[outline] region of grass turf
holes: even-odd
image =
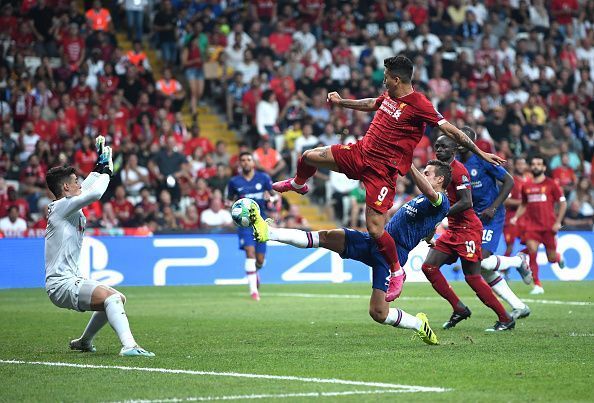
[[[90,315],[58,309],[52,305],[43,290],[0,290],[0,360],[44,361],[96,365],[112,365],[328,378],[450,388],[448,392],[393,393],[319,397],[324,401],[375,401],[379,399],[417,401],[593,401],[594,317],[592,283],[545,283],[546,295],[529,298],[536,300],[585,301],[590,305],[549,304],[530,302],[532,316],[519,321],[514,331],[487,335],[484,330],[495,322],[496,316],[480,303],[466,284],[459,282],[453,286],[473,312],[472,318],[449,331],[442,331],[441,324],[451,315],[449,305],[438,297],[428,284],[407,284],[398,306],[410,313],[426,312],[441,342],[441,346],[427,346],[418,339],[411,339],[412,331],[377,325],[367,315],[369,284],[316,285],[263,285],[261,302],[251,302],[244,287],[137,287],[121,288],[128,298],[127,310],[134,335],[141,345],[158,355],[154,359],[118,357],[119,343],[109,325],[94,339],[98,352],[93,354],[68,351],[68,339],[78,337]],[[213,376],[10,364],[0,363],[0,401],[118,401],[132,399],[181,399],[261,394],[268,395],[318,392],[385,391],[377,387],[269,379],[253,379]],[[528,298],[529,287],[517,282],[512,285],[520,297]],[[286,401],[307,401],[312,397],[291,396]],[[306,297],[295,293],[319,294],[319,298]]]

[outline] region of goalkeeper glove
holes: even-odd
[[[94,172],[105,173],[111,176],[113,175],[114,169],[112,157],[112,151],[111,147],[105,145],[105,138],[102,136],[98,136],[96,140],[96,146],[98,157]]]

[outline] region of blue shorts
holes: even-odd
[[[358,231],[346,228],[344,228],[345,234],[345,247],[343,252],[340,256],[344,259],[351,259],[359,261],[371,267],[372,269],[372,288],[387,291],[390,273],[390,268],[382,254],[378,250],[376,242],[372,239],[368,233]],[[408,258],[409,250],[401,247],[396,240],[397,251],[400,264],[403,267]]]
[[[239,249],[244,250],[246,246],[251,246],[255,247],[255,251],[259,254],[266,254],[266,243],[257,242],[254,238],[253,232],[251,227],[246,228],[240,227],[238,229]]]
[[[200,80],[204,79],[204,73],[202,68],[190,67],[192,68],[187,68],[185,71],[185,75],[187,80]]]
[[[503,229],[505,221],[505,216],[502,215],[501,217],[494,217],[491,221],[487,223],[483,223],[482,246],[482,250],[488,250],[494,255],[498,247],[500,239],[503,233]]]

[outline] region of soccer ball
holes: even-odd
[[[255,205],[259,214],[259,210],[260,212],[257,202],[249,198],[241,198],[234,203],[231,208],[231,215],[234,222],[237,226],[242,227],[249,227],[252,223],[249,216],[251,206]]]

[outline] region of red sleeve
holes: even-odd
[[[522,202],[523,204],[527,204],[528,201],[526,191],[525,193],[525,188],[523,185],[521,189],[521,194]]]
[[[385,98],[385,93],[383,93],[378,98],[377,97],[374,105],[376,109],[380,107],[383,102]]]
[[[416,116],[423,122],[435,127],[439,125],[441,121],[445,120],[441,113],[440,114],[430,101],[423,95],[416,108]]]
[[[460,190],[467,189],[471,190],[471,185],[468,172],[464,167],[457,164],[456,163],[452,170],[452,182],[454,183],[456,190]]]

